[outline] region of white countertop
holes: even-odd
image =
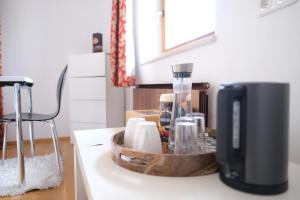
[[[300,196],[300,166],[293,163],[289,164],[289,188],[287,192],[279,195],[263,196],[250,194],[238,191],[227,186],[220,181],[217,174],[202,176],[178,178],[180,177],[163,177],[146,175],[130,171],[115,164],[111,159],[111,137],[115,132],[122,129],[113,128],[115,129],[104,129],[77,131],[75,133],[75,147],[77,152],[77,156],[82,174],[87,195],[89,199],[99,199],[112,200],[117,199],[144,200],[153,199],[174,200],[178,199],[187,200],[198,200],[202,199],[209,200],[222,200],[226,199],[231,200],[265,199],[282,200],[297,200]],[[104,145],[92,146],[91,145],[102,143]]]

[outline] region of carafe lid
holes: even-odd
[[[181,63],[183,64],[178,64],[172,65],[172,70],[174,73],[179,72],[187,72],[192,73],[193,67],[193,63]]]
[[[172,69],[174,77],[183,77],[181,78],[191,77],[191,74],[193,70],[193,63],[181,63],[183,64],[178,64],[172,65]]]

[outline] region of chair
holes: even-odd
[[[60,173],[62,173],[61,163],[60,160],[62,157],[58,139],[56,126],[55,123],[54,118],[57,117],[60,111],[61,105],[61,101],[62,93],[64,82],[65,77],[68,66],[66,66],[63,70],[58,80],[57,89],[57,108],[55,112],[51,114],[28,113],[23,113],[21,114],[22,118],[22,121],[33,122],[40,122],[49,124],[51,130],[54,148],[55,153],[57,162],[57,165]],[[3,115],[0,120],[4,125],[4,133],[3,144],[2,159],[4,162],[6,151],[7,129],[7,125],[12,122],[16,122],[16,115],[15,113],[11,113],[9,114]]]

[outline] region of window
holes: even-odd
[[[214,34],[215,14],[215,0],[162,0],[163,16],[162,28],[163,48],[164,51],[198,40],[210,34]]]
[[[215,21],[215,0],[134,0],[134,26],[136,58],[138,64],[144,64],[179,52],[196,46],[202,44],[206,44],[214,39]]]

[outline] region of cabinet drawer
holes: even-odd
[[[104,101],[97,101],[99,100],[91,101],[83,101],[80,100],[76,101],[71,101],[70,106],[71,115],[70,118],[71,118],[71,122],[79,122],[98,123],[106,123],[106,102]]]
[[[71,77],[75,77],[96,76],[105,76],[105,53],[94,53],[90,54],[74,55],[68,57],[69,72],[69,76]]]
[[[104,77],[86,77],[82,78],[70,78],[69,81],[70,96],[71,100],[77,100],[81,99],[82,100],[105,100],[106,98],[106,78]]]

